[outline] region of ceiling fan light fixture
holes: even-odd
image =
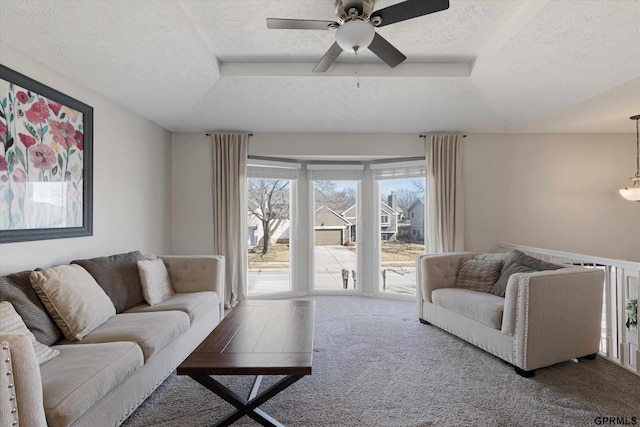
[[[355,51],[356,46],[359,49],[367,48],[372,42],[375,35],[375,30],[372,25],[362,20],[358,19],[346,22],[337,29],[336,34],[336,41],[341,48],[345,51]]]

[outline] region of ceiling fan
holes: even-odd
[[[375,0],[335,0],[335,9],[338,20],[334,21],[267,18],[267,28],[272,29],[331,30],[336,30],[336,40],[314,68],[312,72],[326,72],[343,51],[352,51],[356,53],[366,47],[392,68],[404,61],[407,57],[375,31],[375,27],[381,27],[425,15],[449,9],[449,0],[408,0],[374,11]]]

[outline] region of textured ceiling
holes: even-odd
[[[449,10],[376,29],[408,57],[407,62],[391,70],[367,50],[360,57],[360,88],[356,87],[354,54],[343,53],[329,72],[315,76],[310,71],[334,40],[334,31],[268,30],[264,20],[269,17],[335,20],[333,0],[0,0],[0,36],[1,40],[172,131],[245,130],[256,132],[304,132],[413,133],[448,130],[476,133],[501,132],[633,132],[628,116],[640,114],[640,0],[450,0]],[[377,0],[376,10],[398,2],[390,0]]]

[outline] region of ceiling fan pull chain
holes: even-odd
[[[354,46],[355,56],[355,68],[356,86],[359,90],[360,87],[359,74],[359,65],[358,56],[359,50],[358,46]]]

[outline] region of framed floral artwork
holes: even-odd
[[[58,91],[0,64],[0,243],[88,236],[92,235],[92,174],[93,108]]]

